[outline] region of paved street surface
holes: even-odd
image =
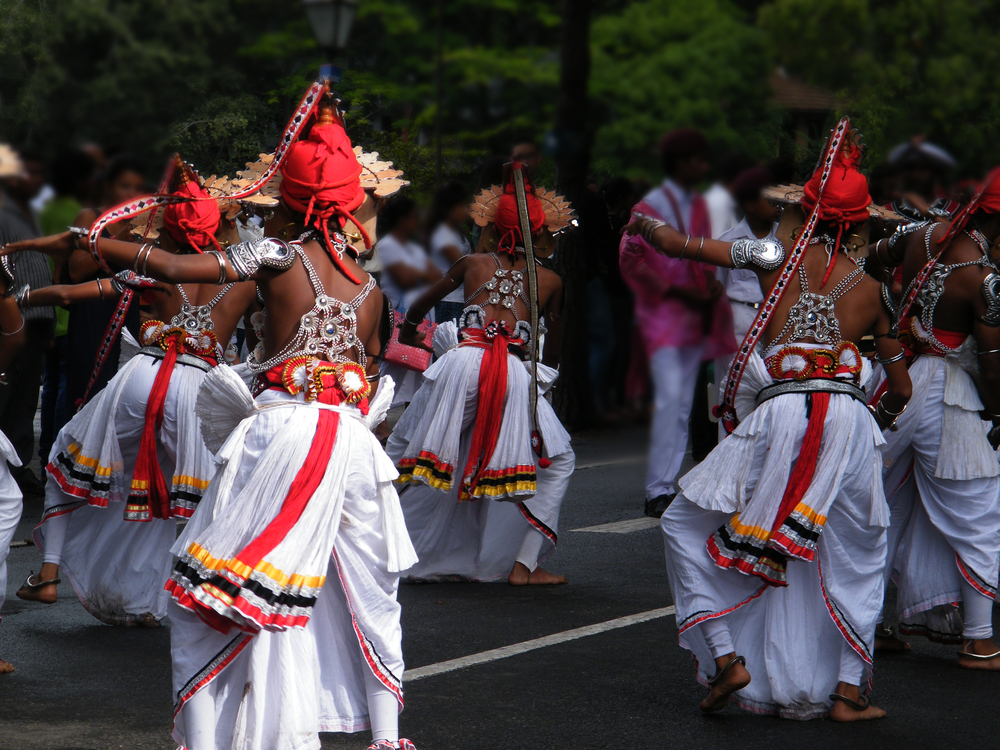
[[[694,682],[691,657],[677,646],[674,618],[663,612],[671,603],[658,528],[641,519],[644,469],[642,431],[605,431],[577,438],[578,468],[562,513],[559,550],[547,567],[570,577],[570,586],[546,590],[509,588],[505,583],[402,585],[400,591],[407,665],[406,706],[400,730],[422,750],[576,748],[680,747],[695,750],[747,746],[775,748],[996,748],[1000,732],[997,704],[1000,676],[957,669],[954,649],[915,641],[913,654],[877,659],[874,700],[890,712],[886,721],[848,727],[821,720],[803,723],[751,716],[731,709],[706,719],[695,708],[705,691]],[[103,626],[84,612],[67,583],[60,586],[61,601],[52,607],[19,601],[12,594],[31,568],[38,569],[41,555],[31,546],[11,550],[8,600],[0,633],[0,656],[16,664],[17,673],[0,677],[0,748],[77,750],[114,748],[172,750],[169,629],[122,629]],[[323,749],[364,750],[368,735],[323,735]],[[27,539],[42,510],[40,499],[30,500],[17,539]],[[472,656],[456,665],[441,663]]]

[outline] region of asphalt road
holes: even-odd
[[[953,648],[915,641],[912,654],[877,659],[874,700],[890,712],[886,720],[848,727],[821,720],[801,723],[754,716],[730,709],[706,719],[696,709],[705,690],[695,683],[690,656],[677,646],[674,617],[660,617],[423,678],[419,668],[666,607],[671,604],[658,528],[648,526],[625,533],[590,533],[575,529],[640,518],[645,464],[642,432],[630,429],[577,438],[578,467],[562,511],[559,550],[546,567],[569,576],[571,585],[548,590],[514,589],[502,584],[429,584],[401,586],[405,653],[409,674],[400,730],[422,750],[681,747],[693,750],[749,746],[770,748],[996,748],[1000,734],[1000,718],[996,711],[1000,675],[958,670]],[[0,677],[0,748],[91,750],[114,748],[172,750],[169,629],[138,630],[107,627],[85,613],[66,583],[60,589],[61,600],[51,607],[18,601],[12,593],[41,557],[33,547],[16,547],[10,552],[9,596],[0,633],[0,656],[16,664],[17,673]],[[324,749],[365,750],[369,736],[323,735]],[[17,539],[27,539],[42,507],[38,499],[29,501]]]

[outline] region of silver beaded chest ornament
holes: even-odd
[[[984,194],[992,185],[994,178],[991,172],[991,178],[985,181],[970,203],[957,214],[949,226],[948,230],[939,242],[937,254],[930,255],[929,240],[927,242],[928,261],[913,280],[903,302],[899,308],[898,319],[906,318],[913,304],[917,301],[942,255],[947,249],[954,238],[963,232],[971,217],[978,209]]]
[[[841,149],[850,131],[850,118],[843,117],[831,135],[825,151],[816,202],[796,243],[786,259],[778,278],[763,302],[754,321],[736,353],[727,378],[723,401],[715,410],[715,414],[722,422],[728,434],[732,433],[739,423],[735,407],[735,395],[753,351],[771,320],[787,289],[792,276],[797,274],[806,250],[810,243],[819,219],[819,211],[825,189]]]

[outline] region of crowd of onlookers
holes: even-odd
[[[95,394],[116,372],[119,346],[117,342],[91,385],[95,359],[109,321],[117,305],[115,300],[80,303],[69,309],[42,307],[25,310],[26,344],[6,374],[6,383],[0,387],[0,429],[10,438],[23,465],[13,472],[23,492],[40,495],[43,483],[28,467],[35,449],[34,420],[42,390],[38,454],[44,464],[56,434],[77,409],[88,388]],[[65,231],[68,226],[89,226],[104,207],[117,205],[148,191],[147,176],[140,160],[123,152],[108,158],[96,144],[87,144],[60,152],[48,165],[32,149],[20,149],[21,174],[0,180],[0,244]],[[55,265],[40,253],[28,251],[14,254],[15,284],[41,288],[54,282],[77,283],[97,277],[100,270],[95,263]],[[126,323],[138,334],[138,309],[131,311]],[[126,226],[110,227],[118,236],[129,230]]]

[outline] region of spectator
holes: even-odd
[[[39,222],[42,235],[50,235],[65,231],[75,220],[92,193],[95,164],[94,159],[82,150],[66,150],[57,156],[49,172],[55,195],[40,213]],[[43,466],[47,463],[49,451],[58,432],[68,419],[66,389],[69,309],[55,308],[54,346],[47,352],[42,383],[39,455]],[[50,258],[54,279],[62,276],[62,268],[55,269]]]
[[[441,271],[431,262],[423,248],[413,240],[421,226],[417,203],[406,195],[397,195],[388,202],[380,217],[384,233],[377,243],[377,251],[383,268],[380,279],[380,287],[395,309],[404,314],[410,303],[421,295],[425,289],[442,277]],[[383,374],[391,375],[396,385],[393,407],[409,403],[421,383],[421,373],[392,364],[385,364]]]
[[[82,404],[107,327],[118,305],[117,300],[110,299],[86,302],[75,305],[70,310],[67,345],[68,355],[66,396],[69,410],[74,413]],[[108,207],[118,205],[143,194],[145,186],[144,170],[136,158],[129,154],[119,154],[111,160],[100,182],[101,206]],[[106,275],[87,252],[77,251],[70,259],[64,276],[74,284]],[[116,338],[87,398],[92,397],[106,385],[117,371],[120,352],[120,340]],[[75,219],[74,225],[90,227],[104,209],[85,208]],[[138,305],[134,300],[125,318],[125,324],[138,338],[139,316]],[[128,238],[130,227],[128,221],[107,226],[106,235],[124,239]]]
[[[623,276],[636,295],[636,314],[649,355],[655,395],[655,403],[646,491],[646,515],[659,517],[676,495],[676,478],[685,455],[696,384],[701,363],[735,350],[730,308],[723,296],[724,290],[712,271],[697,261],[697,238],[687,260],[664,257],[639,236],[629,236],[621,243],[620,260]],[[694,190],[708,172],[708,144],[702,132],[680,128],[667,134],[660,145],[666,181],[650,192],[634,210],[661,219],[676,229],[695,238],[708,236],[711,230],[705,199]]]
[[[38,495],[44,492],[43,484],[28,466],[34,451],[34,418],[38,403],[46,352],[51,344],[54,322],[53,307],[39,307],[24,312],[25,344],[7,372],[7,382],[0,386],[0,429],[11,441],[22,463],[20,467],[11,471],[23,493]],[[29,151],[21,151],[23,170],[21,175],[4,179],[0,184],[0,245],[38,237],[40,233],[31,209],[31,202],[40,192],[44,183],[43,165],[38,155]],[[35,251],[20,251],[12,255],[16,286],[27,284],[35,289],[52,285],[52,275],[47,259]]]
[[[435,193],[427,226],[430,239],[430,256],[433,263],[442,273],[446,273],[454,263],[470,253],[472,249],[465,232],[469,216],[469,196],[465,186],[457,182],[451,182],[440,187]],[[458,318],[465,306],[464,291],[460,288],[447,295],[435,306],[435,318],[438,323]]]

